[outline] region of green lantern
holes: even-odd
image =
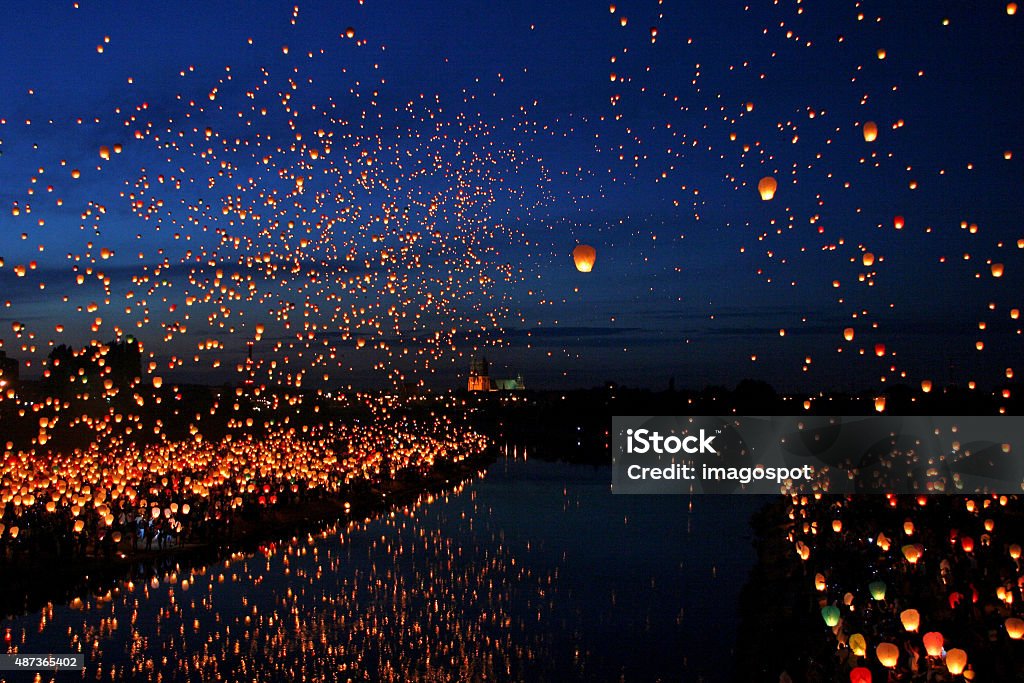
[[[834,605],[829,605],[821,609],[821,614],[825,623],[829,628],[834,627],[838,624],[840,617],[840,611],[838,607]]]
[[[876,581],[869,584],[868,588],[874,600],[880,601],[885,599],[886,589],[887,587],[885,581]]]

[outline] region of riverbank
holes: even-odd
[[[255,550],[261,544],[286,536],[310,533],[338,520],[361,519],[416,500],[421,494],[442,492],[476,476],[496,460],[493,448],[457,462],[447,461],[437,464],[427,473],[378,483],[345,495],[322,495],[302,501],[257,509],[234,517],[219,537],[189,540],[180,544],[146,550],[141,543],[137,549],[126,538],[108,553],[96,552],[70,559],[34,558],[27,553],[0,559],[0,566],[4,579],[0,584],[0,619],[34,611],[49,603],[68,603],[84,594],[103,594],[114,584],[122,580],[149,576],[164,569],[208,564],[228,554]]]

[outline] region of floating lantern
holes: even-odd
[[[928,632],[923,637],[923,641],[927,655],[933,657],[937,657],[941,656],[944,642],[944,636],[939,632]]]
[[[915,609],[908,609],[901,612],[900,617],[901,622],[904,628],[908,632],[917,632],[920,624],[920,613]]]
[[[921,380],[921,389],[923,393],[930,393],[933,385],[931,380]]]
[[[902,547],[903,555],[910,564],[916,564],[922,555],[921,549],[916,545],[906,545]]]
[[[766,176],[761,179],[758,184],[758,191],[763,201],[768,201],[774,198],[777,188],[777,182],[773,176]]]
[[[846,341],[852,341],[855,333],[854,328],[850,327],[844,328],[843,336]]]
[[[889,643],[880,643],[876,649],[876,655],[880,663],[887,668],[894,668],[898,662],[899,656],[899,648],[895,644]]]
[[[837,519],[832,521],[832,528],[835,533],[841,533],[843,525],[842,520]]]
[[[583,244],[578,244],[573,251],[573,257],[576,268],[579,272],[590,273],[596,260],[596,250],[591,246]]]
[[[866,142],[872,142],[876,140],[878,135],[878,127],[876,123],[872,121],[868,121],[863,126],[863,137]]]
[[[1006,620],[1004,625],[1010,638],[1016,640],[1021,640],[1024,636],[1024,619],[1010,617]]]
[[[818,572],[815,577],[815,587],[817,591],[822,592],[826,590],[826,581],[824,575]]]
[[[840,616],[840,609],[832,604],[821,609],[821,615],[826,625],[831,628],[836,626],[839,622]]]
[[[852,652],[857,656],[865,656],[867,646],[865,637],[859,633],[855,633],[850,638],[848,644]]]
[[[876,581],[870,583],[868,587],[872,598],[877,601],[881,601],[885,599],[887,584],[883,581]]]
[[[959,675],[963,673],[967,663],[967,653],[961,649],[955,648],[948,651],[946,657],[946,666],[949,672],[954,675]]]
[[[865,252],[862,257],[862,262],[865,267],[870,267],[874,264],[875,260],[874,254],[870,252]]]
[[[872,675],[870,670],[865,667],[856,667],[850,671],[850,683],[872,683]]]
[[[972,553],[974,550],[974,540],[970,537],[966,536],[961,539],[961,544],[964,552],[968,553]]]

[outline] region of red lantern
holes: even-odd
[[[872,683],[872,675],[869,669],[865,667],[855,667],[850,673],[850,683]]]

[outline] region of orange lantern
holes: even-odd
[[[908,609],[901,612],[900,617],[901,622],[905,630],[909,632],[917,632],[920,624],[920,613],[915,609]]]
[[[946,657],[946,666],[949,672],[954,675],[959,675],[963,673],[967,663],[967,653],[961,649],[955,648],[948,651]]]
[[[941,656],[944,642],[944,638],[940,632],[928,632],[923,637],[923,641],[927,655],[933,657],[937,657]]]
[[[573,257],[576,268],[580,272],[586,273],[591,272],[596,259],[596,250],[591,246],[583,244],[578,244],[573,251]]]
[[[763,201],[769,201],[773,198],[777,190],[777,181],[771,176],[766,176],[761,179],[758,184],[758,191]]]
[[[876,655],[880,663],[887,668],[894,668],[897,664],[899,657],[899,647],[891,643],[881,643],[876,648]]]

